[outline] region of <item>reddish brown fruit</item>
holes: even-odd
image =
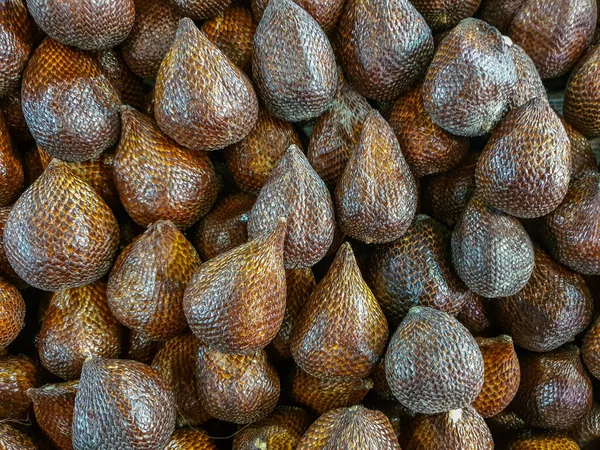
[[[5,423],[0,423],[0,449],[5,450],[38,450],[38,448],[28,436],[9,425]]]
[[[179,429],[173,434],[169,443],[164,450],[217,450],[217,447],[205,431],[192,429],[189,430],[185,429]]]
[[[596,319],[592,326],[587,331],[583,343],[582,350],[582,354],[586,367],[594,377],[600,380],[600,319]]]
[[[157,342],[151,340],[142,334],[134,330],[128,330],[128,336],[126,349],[123,353],[123,358],[137,361],[145,364],[150,365],[157,352],[158,346]]]
[[[433,31],[442,31],[452,28],[459,23],[462,19],[473,16],[479,7],[481,0],[453,0],[449,1],[439,0],[413,0],[412,2],[415,7],[423,16]]]
[[[4,419],[9,419],[22,420],[27,418],[31,410],[31,402],[26,393],[28,389],[35,387],[39,384],[41,378],[38,369],[32,360],[25,356],[0,356],[0,422]]]
[[[232,0],[168,0],[166,1],[177,7],[182,15],[191,18],[195,20],[200,19],[207,19],[219,15],[228,7]]]
[[[593,450],[597,448],[600,443],[600,406],[598,403],[594,403],[592,408],[579,424],[577,424],[573,430],[573,436],[576,440],[581,450]]]
[[[326,34],[330,34],[336,27],[343,10],[345,1],[343,0],[293,0],[313,17]],[[259,22],[270,0],[251,0],[252,12]]]
[[[480,12],[481,18],[498,29],[501,33],[506,34],[514,17],[526,0],[483,0]]]
[[[511,103],[512,108],[518,107],[523,105],[533,98],[539,97],[544,100],[547,98],[546,90],[534,63],[526,52],[518,45],[514,43],[508,48],[514,62],[517,74],[518,80],[514,94]]]
[[[6,0],[0,7],[0,32],[3,37],[0,47],[0,97],[3,97],[18,88],[19,80],[31,52],[33,43],[33,27],[30,21],[24,0]]]
[[[591,171],[596,172],[598,168],[596,158],[593,150],[589,141],[562,117],[560,117],[570,142],[571,146],[572,163],[571,176],[571,183],[586,172]]]
[[[0,349],[4,349],[18,336],[24,325],[26,308],[24,300],[18,290],[4,279],[0,278]]]
[[[188,17],[180,20],[175,40],[162,62],[156,79],[154,113],[158,124],[163,131],[181,145],[194,150],[218,150],[239,141],[251,132],[256,123],[258,111],[258,102],[249,79],[229,58],[200,31]]]
[[[33,139],[26,123],[21,103],[21,91],[20,86],[16,89],[7,93],[4,97],[0,97],[0,110],[5,120],[12,138],[16,144],[21,144],[27,142],[34,140]]]
[[[7,206],[17,199],[24,186],[24,171],[20,157],[13,147],[7,126],[3,118],[2,114],[0,114],[0,206]]]
[[[456,317],[474,336],[484,335],[492,326],[487,300],[480,296],[471,293],[467,295],[467,299],[462,309]]]
[[[135,75],[126,64],[120,52],[113,49],[101,51],[95,53],[95,57],[98,63],[120,96],[122,103],[137,108],[143,108],[145,101],[145,88],[142,79]]]
[[[519,438],[510,444],[507,448],[507,450],[580,450],[580,448],[572,438],[558,435],[560,436],[528,436]]]

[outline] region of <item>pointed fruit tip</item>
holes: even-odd
[[[183,17],[185,18],[180,19],[178,25],[175,38],[176,37],[177,38],[183,33],[191,31],[194,29],[197,29],[195,24],[194,24],[193,20],[187,17]]]

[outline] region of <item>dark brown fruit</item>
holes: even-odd
[[[394,100],[402,93],[410,89],[424,73],[433,56],[434,48],[431,31],[422,17],[408,0],[389,0],[373,2],[369,0],[349,0],[346,4],[340,23],[338,32],[339,50],[348,79],[357,90],[366,97],[381,101]]]
[[[143,364],[135,361],[98,358],[90,358],[84,364],[79,386],[76,396],[73,419],[73,446],[75,450],[109,449],[134,450],[164,450],[175,428],[176,406],[173,392],[158,372]]]
[[[405,406],[413,411],[424,414],[436,414],[466,407],[472,403],[481,391],[484,381],[484,360],[475,340],[465,327],[454,318],[446,313],[431,308],[421,307],[412,307],[392,337],[385,357],[386,374],[389,385],[396,398]]]
[[[492,327],[492,323],[489,311],[488,300],[473,293],[467,295],[467,299],[463,307],[457,316],[457,319],[475,336],[484,335]]]
[[[218,419],[243,424],[257,421],[266,417],[275,409],[280,393],[280,384],[278,374],[268,361],[265,350],[260,350],[255,354],[241,355],[225,354],[200,345],[197,360],[198,395],[201,403],[210,415]]]
[[[391,243],[376,247],[372,253],[371,261],[367,269],[368,279],[375,295],[390,324],[390,329],[395,330],[412,306],[419,305],[428,306],[455,315],[461,310],[467,298],[465,288],[453,271],[450,250],[450,232],[445,226],[425,215],[418,215],[403,237]]]
[[[53,291],[86,285],[104,276],[109,269],[118,246],[119,230],[117,222],[112,212],[106,204],[90,186],[74,175],[66,165],[59,162],[52,162],[42,175],[21,196],[13,206],[4,229],[4,248],[10,264],[18,275],[29,284],[40,289]]]
[[[528,436],[520,438],[510,444],[507,448],[507,450],[580,450],[580,448],[572,438],[558,435],[560,436]]]
[[[502,435],[514,435],[514,432],[519,432],[527,430],[527,424],[514,412],[508,408],[488,419],[486,421],[492,432],[495,436]]]
[[[586,415],[580,423],[576,425],[572,432],[581,450],[592,450],[597,449],[600,442],[600,406],[598,403],[594,403],[592,408]]]
[[[4,97],[0,97],[0,110],[3,115],[9,130],[11,136],[16,144],[20,144],[31,141],[33,140],[24,117],[21,102],[21,91],[20,86],[14,90],[7,93]]]
[[[96,60],[119,94],[123,104],[129,105],[138,108],[143,108],[145,101],[145,87],[142,79],[132,72],[125,62],[120,52],[114,49],[100,51],[95,53]]]
[[[390,421],[382,412],[368,409],[359,405],[346,408],[341,408],[329,411],[323,415],[312,424],[303,436],[295,450],[317,450],[338,449],[357,450],[361,449],[378,450],[401,450]]]
[[[498,30],[479,20],[469,18],[461,21],[440,44],[429,68],[423,87],[423,96],[425,109],[431,116],[433,122],[450,132],[461,136],[478,136],[489,132],[502,118],[509,106],[518,82],[517,72],[507,44]]]
[[[333,204],[330,194],[326,186],[312,168],[304,155],[297,146],[291,145],[271,173],[266,183],[261,190],[251,212],[248,224],[248,234],[250,238],[256,238],[275,226],[278,220],[284,216],[287,220],[287,230],[284,248],[284,264],[287,269],[312,267],[324,257],[333,241],[335,224]]]
[[[20,157],[13,147],[7,126],[0,112],[0,206],[7,206],[17,199],[24,186],[24,171]]]
[[[337,25],[345,4],[345,0],[293,0],[312,16],[323,30],[327,34],[331,33]],[[270,0],[251,0],[252,11],[256,19],[260,21],[265,10]]]
[[[302,144],[294,128],[288,123],[271,115],[261,107],[258,114],[258,120],[253,130],[241,141],[229,147],[226,152],[227,165],[238,187],[244,191],[256,195],[268,180],[270,174],[290,146],[294,144],[300,148]]]
[[[167,0],[135,0],[135,21],[133,27],[121,47],[124,60],[134,73],[143,78],[156,78],[161,62],[172,44],[175,37],[180,17],[175,7],[171,6]]]
[[[509,51],[513,59],[517,73],[518,80],[514,94],[511,103],[511,107],[518,107],[526,103],[533,98],[539,97],[543,100],[547,98],[546,90],[535,65],[528,54],[518,45],[514,43],[509,47]]]
[[[175,40],[162,61],[156,80],[154,113],[158,124],[163,131],[181,145],[194,150],[218,150],[239,141],[251,131],[256,123],[258,111],[258,102],[249,79],[229,58],[202,33],[188,17],[180,20]]]
[[[74,406],[76,393],[79,385],[79,380],[64,383],[43,385],[41,388],[33,388],[28,390],[27,395],[32,399],[36,422],[52,442],[57,449],[62,450],[72,450],[72,427]]]
[[[570,341],[587,327],[591,319],[593,303],[589,289],[581,276],[568,270],[555,262],[543,252],[536,247],[535,252],[535,267],[528,284],[516,295],[495,300],[492,304],[502,329],[511,336],[516,345],[528,350],[542,352],[553,350]]]
[[[120,103],[119,93],[93,57],[77,49],[63,45],[47,37],[33,54],[23,75],[22,94],[22,106],[28,126],[38,145],[54,157],[70,161],[81,161],[96,157],[118,141],[120,126],[118,110]],[[77,111],[77,115],[73,116],[74,107]]]
[[[204,263],[194,274],[186,289],[183,301],[183,305],[187,321],[192,331],[202,343],[210,345],[223,352],[249,354],[253,353],[263,348],[276,336],[285,314],[285,271],[283,265],[283,246],[286,224],[282,220],[273,230],[254,240],[226,252]]]
[[[586,333],[583,343],[582,350],[582,354],[586,367],[594,377],[600,380],[600,319],[596,319],[596,320]]]
[[[17,288],[12,285],[0,277],[0,349],[6,348],[18,335],[24,326],[26,307],[23,299]]]
[[[0,423],[4,419],[9,419],[22,420],[27,418],[31,410],[32,403],[26,393],[28,389],[35,387],[39,384],[41,377],[37,367],[31,359],[25,356],[20,355],[18,356],[0,356]]]
[[[481,18],[498,29],[501,33],[506,34],[514,17],[526,0],[483,0],[480,12]]]
[[[520,381],[520,370],[518,358],[511,338],[505,334],[495,338],[476,338],[484,360],[484,384],[480,393],[472,405],[483,418],[492,417],[504,410],[510,404],[517,392]]]
[[[41,362],[46,369],[55,375],[67,380],[79,378],[84,361],[90,357],[116,358],[120,356],[122,333],[120,325],[110,311],[106,296],[106,282],[98,281],[83,287],[62,290],[52,295],[49,306],[44,314],[37,342],[38,349]]]
[[[377,111],[372,111],[365,117],[357,147],[354,150],[337,184],[335,191],[336,212],[339,226],[346,235],[367,243],[384,243],[393,241],[404,235],[414,217],[417,200],[417,190],[414,178],[404,157],[397,139],[389,125]]]
[[[287,121],[296,122],[318,117],[331,106],[335,98],[338,86],[338,74],[334,54],[326,35],[315,20],[303,9],[291,0],[271,0],[264,11],[254,37],[252,69],[253,76],[257,89],[267,109],[274,115]]]
[[[521,380],[520,387],[514,400],[511,404],[511,408],[526,421],[529,426],[542,428],[557,429],[567,429],[579,423],[592,407],[592,384],[580,360],[579,349],[573,346],[567,346],[544,354],[528,353],[520,354]]]
[[[570,142],[571,146],[572,163],[571,176],[571,183],[586,172],[591,171],[596,172],[598,168],[596,158],[593,150],[589,141],[562,117],[560,117]]]
[[[3,97],[18,88],[20,76],[26,64],[33,46],[33,27],[30,21],[24,0],[8,0],[3,2],[0,8],[0,33],[3,37],[0,46],[0,97]]]
[[[126,348],[123,354],[123,359],[129,359],[144,363],[145,364],[150,365],[157,352],[158,344],[157,342],[151,340],[142,334],[134,330],[128,330],[128,336]]]
[[[463,19],[474,15],[482,0],[453,0],[449,1],[441,0],[413,0],[412,2],[415,7],[423,16],[433,31],[441,31],[453,28],[456,25]]]
[[[179,429],[173,434],[169,443],[164,450],[217,450],[217,447],[205,431],[192,429]]]
[[[305,371],[311,375],[322,378],[341,377],[366,377],[372,370],[384,351],[388,335],[388,329],[386,319],[373,294],[363,279],[350,244],[346,242],[340,248],[328,272],[318,285],[306,303],[294,325],[290,343],[291,352],[297,364]]]
[[[0,423],[0,450],[38,450],[38,447],[33,442],[30,437],[5,423]]]
[[[166,1],[177,7],[182,15],[189,17],[195,20],[200,19],[208,19],[218,15],[224,11],[228,7],[232,0],[168,0]]]

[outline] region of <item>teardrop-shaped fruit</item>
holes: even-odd
[[[487,133],[499,123],[510,105],[518,80],[517,72],[509,50],[509,46],[498,30],[480,20],[469,18],[461,21],[440,44],[429,67],[423,87],[423,96],[425,109],[431,116],[433,122],[450,132],[462,136],[478,136]]]
[[[570,184],[568,192],[561,205],[543,219],[542,231],[544,238],[544,242],[549,252],[557,261],[582,274],[591,275],[600,275],[600,174],[596,172],[588,172]]]
[[[600,380],[600,319],[596,319],[592,326],[588,329],[584,338],[582,349],[582,354],[586,367],[594,377]]]
[[[382,101],[394,100],[403,92],[407,91],[424,73],[433,56],[434,50],[433,37],[425,20],[408,0],[384,0],[380,1],[360,0],[349,0],[346,4],[340,23],[338,32],[339,50],[348,79],[359,92],[366,97]]]
[[[474,195],[452,232],[452,260],[457,274],[470,290],[485,297],[492,298],[514,295],[526,285],[534,269],[534,249],[530,238],[522,224],[515,218],[496,209],[487,206],[479,195]]]
[[[59,162],[53,162],[39,178],[21,196],[13,206],[4,229],[4,248],[10,264],[18,275],[29,284],[40,289],[53,291],[86,285],[104,276],[109,269],[118,246],[119,230],[117,222],[111,210],[91,187],[73,174],[67,166]]]
[[[493,324],[490,316],[488,300],[475,294],[467,295],[467,299],[462,309],[456,317],[474,336],[478,336],[486,334]]]
[[[515,295],[497,299],[492,304],[503,331],[511,336],[517,346],[531,351],[542,352],[553,350],[570,341],[590,324],[593,302],[589,289],[581,276],[556,263],[540,249],[535,248],[535,267],[527,286]]]
[[[32,403],[26,393],[28,389],[35,387],[39,384],[41,377],[38,369],[32,360],[28,356],[19,355],[17,356],[0,356],[0,422],[4,419],[9,419],[22,420],[27,418],[31,410]]]
[[[371,254],[371,261],[367,268],[368,278],[374,294],[388,319],[391,329],[395,330],[412,306],[419,305],[428,306],[455,315],[461,310],[467,298],[464,286],[453,272],[450,249],[450,232],[444,225],[425,215],[418,215],[403,237],[389,244],[377,246]]]
[[[174,41],[180,17],[175,7],[170,5],[168,1],[162,0],[135,0],[135,21],[131,30],[121,47],[123,58],[132,71],[142,78],[156,78],[161,62]]]
[[[288,122],[271,115],[265,110],[261,108],[258,114],[258,120],[253,130],[241,141],[229,147],[226,152],[227,165],[238,187],[244,191],[256,195],[267,181],[271,172],[283,156],[288,148],[293,144],[301,148],[302,144],[295,130]]]
[[[535,98],[524,105],[509,112],[501,123],[494,131],[479,159],[476,171],[476,183],[483,200],[492,206],[514,216],[524,218],[535,218],[548,214],[558,206],[566,195],[570,179],[571,165],[570,143],[566,132],[559,119],[546,100]]]
[[[590,171],[596,172],[598,168],[596,158],[593,150],[590,141],[587,139],[563,118],[560,117],[570,142],[571,146],[572,167],[571,172],[571,182],[583,175],[585,172]]]
[[[572,431],[575,438],[581,450],[594,450],[600,442],[600,406],[598,403],[594,403],[592,408],[579,424],[576,425]]]
[[[473,16],[479,7],[481,0],[452,0],[448,1],[440,0],[412,0],[414,6],[423,16],[433,31],[443,31],[452,28],[459,23],[462,19]]]
[[[223,352],[250,354],[265,347],[276,335],[283,320],[285,312],[285,271],[283,265],[283,244],[286,226],[285,221],[280,221],[274,229],[259,238],[221,254],[205,263],[195,272],[186,289],[183,301],[184,312],[191,330],[203,344],[207,344]]]
[[[143,108],[145,101],[145,87],[142,79],[132,72],[123,59],[121,52],[113,49],[106,50],[95,52],[95,56],[96,60],[120,96],[122,103],[137,108]]]
[[[592,41],[596,25],[597,7],[595,0],[561,0],[549,2],[544,0],[526,0],[511,21],[509,36],[514,42],[522,47],[533,60],[542,78],[553,78],[563,75],[575,65]]]
[[[183,16],[189,17],[195,20],[200,19],[208,19],[218,15],[224,11],[233,0],[168,0],[166,1],[177,7],[180,12]]]
[[[0,33],[2,37],[0,44],[0,97],[3,97],[18,88],[19,80],[22,72],[26,64],[33,46],[33,27],[28,14],[25,2],[24,0],[6,0],[0,7]]]
[[[38,447],[33,442],[30,437],[6,423],[0,423],[0,449],[5,450],[38,450]]]
[[[373,294],[363,279],[350,244],[346,242],[340,248],[328,272],[308,299],[293,328],[290,344],[291,351],[295,361],[302,369],[311,375],[322,378],[341,377],[366,377],[383,354],[388,335],[388,329],[386,319]]]
[[[53,374],[67,380],[79,378],[84,361],[89,357],[118,358],[121,351],[122,330],[119,324],[111,312],[106,297],[106,281],[99,281],[82,287],[62,290],[52,295],[49,305],[43,317],[37,341],[38,351],[42,365]]]
[[[447,313],[430,308],[420,306],[411,308],[391,339],[385,358],[386,374],[389,385],[396,398],[405,406],[411,410],[423,414],[435,414],[463,408],[471,404],[481,391],[484,381],[484,359],[474,338],[463,325]]]
[[[525,437],[518,438],[507,447],[507,450],[580,450],[580,448],[572,438],[565,436],[530,436],[526,435]]]
[[[490,431],[484,420],[474,408],[468,406],[463,409],[459,409],[448,412],[432,415],[419,415],[411,424],[411,436],[408,444],[405,448],[409,450],[428,450],[435,449],[456,450],[494,450],[494,442]]]
[[[237,355],[221,353],[208,347],[200,346],[197,358],[198,393],[200,401],[208,413],[217,419],[242,424],[258,421],[266,417],[275,409],[280,393],[280,382],[276,371],[269,362],[265,350],[260,350],[256,353],[245,355]]]
[[[272,171],[266,183],[261,190],[251,212],[248,224],[248,233],[250,238],[255,238],[273,227],[281,217],[287,218],[287,232],[284,248],[284,261],[286,269],[311,267],[323,258],[333,241],[335,225],[333,203],[327,187],[312,168],[304,155],[297,146],[291,145]]]
[[[79,385],[79,380],[64,383],[54,384],[48,384],[38,388],[28,389],[27,394],[32,399],[37,424],[50,439],[57,449],[62,450],[72,450],[72,431],[73,413],[76,393]]]
[[[509,52],[513,59],[517,74],[518,80],[514,94],[511,103],[511,107],[518,107],[526,103],[533,98],[539,97],[546,100],[546,90],[540,76],[534,63],[528,54],[517,44],[513,43],[509,48]]]
[[[397,139],[392,129],[382,116],[375,110],[369,113],[364,120],[359,140],[337,184],[335,191],[336,213],[341,229],[346,235],[367,243],[384,243],[393,241],[404,235],[413,219],[416,210],[417,190],[414,178],[402,153]]]
[[[312,16],[323,30],[327,34],[331,33],[337,25],[345,4],[345,0],[293,0]],[[260,21],[270,0],[251,0],[252,11],[256,19]]]
[[[526,0],[482,0],[482,3],[480,11],[481,18],[498,29],[501,33],[506,34],[514,17]]]
[[[22,106],[28,126],[38,145],[54,157],[70,161],[81,161],[95,157],[116,143],[119,137],[120,126],[119,115],[120,98],[118,92],[93,56],[82,51],[62,44],[47,37],[34,52],[23,75],[22,90]]]
[[[492,417],[506,408],[516,395],[520,381],[520,370],[518,358],[511,338],[505,334],[494,338],[476,338],[484,360],[484,384],[480,393],[473,403],[473,406],[481,416],[485,418]]]
[[[300,408],[292,406],[279,406],[271,415],[264,419],[248,426],[239,431],[234,438],[232,450],[255,450],[263,448],[276,450],[291,449],[295,449],[302,436],[311,423],[310,417],[305,411]]]
[[[19,291],[11,284],[2,278],[0,278],[0,349],[4,349],[18,336],[24,325],[26,308],[25,303]]]
[[[239,141],[251,132],[256,123],[258,111],[258,102],[250,81],[242,71],[230,61],[228,57],[201,32],[188,17],[180,20],[175,40],[162,61],[156,80],[154,113],[158,124],[163,131],[181,145],[194,150],[218,150]]]
[[[520,355],[521,379],[520,387],[514,400],[511,404],[511,408],[525,420],[529,426],[553,429],[567,429],[578,423],[592,407],[592,385],[580,359],[579,349],[573,346],[566,346],[551,352],[538,354],[526,352]]]
[[[190,426],[200,425],[208,420],[209,416],[202,406],[197,394],[196,359],[200,344],[197,338],[191,334],[186,334],[168,340],[157,353],[152,362],[152,367],[159,372],[171,387],[175,395],[178,413],[178,423]]]
[[[143,334],[134,330],[128,330],[128,335],[126,343],[126,347],[123,353],[123,358],[137,361],[145,364],[150,365],[157,352],[159,342],[151,340]]]
[[[7,126],[3,118],[2,114],[0,114],[0,206],[6,206],[12,203],[20,194],[23,188],[24,182],[24,170],[22,164],[21,159],[13,147]]]
[[[164,450],[217,450],[218,447],[215,445],[213,441],[204,430],[188,429],[179,429],[174,432],[169,443]]]
[[[575,68],[570,77],[566,88],[564,102],[564,115],[567,121],[586,137],[590,138],[600,136],[600,72],[598,68],[600,65],[600,44],[591,47]]]
[[[136,450],[164,450],[175,428],[176,412],[175,398],[171,389],[158,372],[144,364],[135,361],[98,358],[90,358],[84,364],[78,390],[76,395],[73,419],[73,446],[75,450],[109,449]]]
[[[291,122],[296,122],[318,117],[331,106],[337,92],[338,84],[338,74],[333,50],[326,35],[315,20],[302,7],[290,0],[271,0],[265,10],[254,36],[254,42],[252,68],[253,76],[257,89],[267,109],[276,116]]]
[[[355,449],[386,450],[400,450],[400,446],[389,420],[382,412],[368,409],[359,405],[346,408],[340,408],[332,410],[324,414],[311,425],[301,439],[295,450],[318,450],[351,448],[350,442]]]

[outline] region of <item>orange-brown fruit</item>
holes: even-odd
[[[198,394],[201,403],[209,414],[218,419],[241,424],[258,421],[266,417],[275,409],[280,393],[280,382],[276,371],[269,362],[265,350],[260,350],[256,353],[245,355],[237,355],[221,353],[208,347],[200,346],[196,360],[197,364]]]
[[[204,430],[188,429],[180,429],[175,431],[172,436],[170,441],[164,450],[217,450],[218,447],[215,445],[213,441]]]
[[[587,327],[591,320],[593,307],[593,300],[589,289],[582,277],[555,262],[540,249],[535,248],[535,267],[530,279],[525,288],[513,296],[496,299],[492,304],[501,327],[505,333],[511,336],[516,345],[530,351],[543,352],[553,350],[570,341]]]
[[[283,265],[283,245],[286,225],[285,221],[280,221],[273,230],[254,240],[221,254],[205,263],[195,272],[186,289],[183,300],[184,312],[191,330],[203,344],[207,344],[223,352],[250,354],[265,347],[276,336],[285,314],[285,271]]]
[[[354,150],[337,184],[335,191],[336,212],[339,226],[344,234],[367,243],[384,243],[393,241],[404,235],[414,218],[417,202],[417,189],[415,180],[403,155],[397,139],[392,129],[379,112],[373,110],[365,117],[357,147]]]
[[[295,450],[316,450],[339,449],[357,450],[361,449],[378,450],[400,450],[400,445],[389,420],[382,412],[368,409],[360,405],[344,408],[338,408],[325,413],[312,424],[305,433]]]
[[[62,290],[52,295],[49,305],[43,316],[41,327],[37,340],[38,351],[42,365],[53,374],[67,380],[79,378],[84,361],[90,357],[98,357],[115,358],[119,357],[121,350],[122,330],[117,320],[110,311],[106,296],[106,282],[102,280],[82,287]]]
[[[593,450],[597,449],[600,442],[600,405],[594,402],[593,406],[583,419],[583,420],[576,425],[572,431],[573,435],[581,449],[582,450]]]
[[[398,402],[394,400],[380,400],[368,404],[374,409],[383,412],[388,418],[397,437],[402,448],[405,448],[410,437],[410,421],[417,415],[411,412]]]
[[[126,343],[126,347],[122,355],[124,359],[129,359],[144,363],[145,364],[150,365],[158,350],[158,342],[151,340],[143,334],[133,330],[128,330],[128,335]]]
[[[0,46],[0,97],[3,97],[18,88],[20,76],[25,67],[33,45],[33,27],[28,14],[25,2],[24,0],[5,0],[0,7],[0,33],[3,37]]]
[[[254,36],[257,27],[257,23],[248,9],[241,5],[233,4],[215,17],[204,22],[200,29],[208,38],[212,42],[235,64],[244,71],[248,73],[251,68],[253,41]]]
[[[305,411],[300,408],[292,406],[278,406],[270,416],[245,428],[238,432],[234,438],[232,450],[251,450],[270,449],[274,450],[295,449],[302,436],[311,423],[310,417]]]
[[[27,391],[27,395],[31,398],[37,424],[52,442],[57,449],[62,450],[73,450],[72,441],[72,431],[73,413],[76,393],[79,385],[79,380],[55,384],[48,384],[38,388],[32,388]]]
[[[27,356],[20,355],[18,356],[0,356],[0,422],[4,419],[9,419],[22,420],[27,418],[31,410],[32,403],[26,393],[28,389],[35,387],[39,384],[41,377],[38,369],[33,361]]]
[[[238,187],[244,191],[256,195],[267,181],[271,172],[283,156],[290,145],[294,144],[300,148],[302,145],[298,135],[291,124],[270,114],[264,109],[260,107],[256,124],[251,133],[239,142],[227,148],[226,153],[227,165]]]
[[[24,172],[24,188],[29,187],[42,174],[45,169],[46,161],[43,162],[39,151],[37,146],[33,145],[28,148],[21,154]]]
[[[21,103],[21,91],[20,86],[14,90],[7,93],[4,97],[0,97],[0,111],[4,117],[9,130],[9,133],[16,144],[22,144],[33,140],[33,139],[26,123]]]
[[[385,354],[377,364],[370,375],[370,378],[373,382],[373,386],[372,391],[375,396],[379,399],[387,400],[397,402],[397,401],[392,392],[387,381],[385,370]]]
[[[511,337],[506,335],[502,335],[494,338],[476,338],[484,360],[484,384],[480,393],[472,405],[483,418],[493,417],[507,407],[516,395],[520,381],[520,368],[518,358]]]
[[[419,305],[428,306],[455,315],[461,310],[467,298],[466,289],[453,271],[450,250],[450,232],[444,225],[425,215],[418,215],[404,236],[394,242],[376,247],[371,254],[371,261],[367,268],[367,279],[390,324],[390,329],[395,330],[412,306]]]
[[[30,437],[6,423],[0,423],[0,450],[38,450],[38,448],[31,439]]]
[[[561,116],[561,122],[564,127],[570,142],[571,146],[572,167],[571,172],[571,182],[582,176],[585,172],[590,171],[596,172],[598,168],[595,155],[589,140],[587,139]]]
[[[312,267],[324,257],[333,241],[335,226],[333,203],[327,187],[312,168],[304,155],[297,146],[291,145],[274,168],[260,192],[251,212],[248,224],[248,234],[250,238],[256,238],[273,227],[281,217],[287,218],[287,230],[284,247],[284,264],[287,269]]]
[[[424,19],[408,0],[388,0],[375,2],[368,0],[349,0],[346,4],[338,28],[339,53],[349,80],[358,91],[366,97],[381,101],[394,100],[402,93],[411,88],[424,73],[433,56],[434,48],[432,33]]]
[[[394,396],[406,407],[413,411],[423,414],[435,414],[463,408],[471,404],[481,391],[484,381],[484,361],[476,341],[463,325],[447,313],[426,307],[412,307],[390,340],[385,359],[386,377]]]
[[[24,171],[21,158],[13,147],[6,122],[0,112],[0,206],[7,206],[17,199],[24,186]]]
[[[292,0],[296,3],[312,16],[325,33],[329,34],[334,30],[337,25],[343,10],[345,2],[344,0]],[[270,0],[251,0],[251,5],[254,16],[259,22]]]
[[[412,2],[416,9],[421,13],[428,24],[434,32],[447,30],[452,28],[459,23],[462,19],[473,16],[479,7],[481,0],[452,0],[448,1],[444,0],[413,0]]]
[[[113,48],[108,50],[100,51],[95,53],[96,60],[119,94],[123,104],[131,105],[136,108],[143,108],[145,103],[145,88],[142,79],[132,72],[130,68],[125,63],[121,53]]]
[[[4,349],[18,336],[24,325],[26,308],[25,303],[19,291],[11,284],[2,278],[0,278],[0,349]]]
[[[383,354],[388,335],[388,326],[384,315],[375,297],[363,279],[350,244],[346,242],[340,248],[327,273],[310,296],[293,327],[290,343],[291,352],[297,364],[310,375],[321,378],[344,377],[367,377]]]
[[[208,19],[222,13],[230,4],[233,0],[166,0],[177,8],[183,16],[189,17],[195,20],[200,19]]]
[[[264,11],[254,37],[252,68],[255,84],[264,104],[271,113],[278,117],[291,122],[302,121],[318,117],[332,105],[338,88],[338,73],[333,50],[327,37],[316,21],[302,7],[290,0],[271,0]]]
[[[533,353],[525,352],[519,356],[521,371],[521,381],[519,389],[515,398],[511,404],[511,408],[531,427],[565,430],[570,428],[582,420],[592,407],[592,384],[582,364],[578,348],[570,345],[547,353]]]
[[[25,191],[13,206],[4,227],[4,248],[9,262],[19,277],[31,285],[40,289],[53,291],[86,285],[104,276],[110,267],[118,246],[119,228],[113,213],[92,187],[76,176],[65,164],[54,161],[34,183]]]
[[[423,87],[424,106],[434,122],[451,133],[462,136],[479,136],[488,132],[498,124],[509,107],[518,81],[517,71],[509,50],[509,46],[497,29],[477,19],[468,18],[461,21],[440,44],[429,67]]]
[[[582,354],[586,367],[594,377],[600,380],[600,319],[599,317],[587,331],[584,338],[582,348]]]
[[[456,317],[474,336],[486,334],[488,330],[492,327],[492,323],[489,311],[488,300],[480,296],[471,293],[470,295],[467,295],[467,299],[463,307]]]
[[[528,54],[517,44],[513,43],[509,48],[509,52],[512,56],[517,73],[518,80],[514,94],[511,103],[511,107],[518,107],[523,105],[533,98],[538,97],[544,100],[547,98],[546,90],[535,65]]]
[[[217,150],[237,142],[244,138],[254,127],[257,120],[258,102],[250,81],[246,75],[214,44],[196,26],[188,17],[180,20],[175,40],[162,61],[156,80],[154,113],[157,123],[163,131],[181,145],[194,150]]]
[[[133,27],[121,47],[124,60],[134,73],[143,78],[149,79],[156,78],[161,62],[172,44],[175,37],[180,17],[176,8],[164,0],[135,0],[135,21]]]
[[[483,0],[480,11],[481,18],[495,27],[503,34],[507,34],[511,23],[514,17],[526,0]]]
[[[34,52],[23,75],[22,90],[22,107],[27,124],[38,145],[54,157],[70,161],[81,161],[95,157],[116,143],[120,133],[119,107],[121,102],[119,93],[93,56],[82,51],[62,44],[47,37]]]
[[[507,447],[507,450],[580,450],[580,448],[572,438],[560,435],[556,436],[546,436],[542,435],[538,436],[531,436],[527,434],[523,437],[518,438]]]
[[[187,328],[183,307],[184,292],[194,273],[200,267],[201,261],[193,246],[171,221],[158,221],[153,224],[119,255],[109,275],[107,291],[108,304],[115,317],[128,328],[133,329],[154,340],[163,340],[176,336]]]

